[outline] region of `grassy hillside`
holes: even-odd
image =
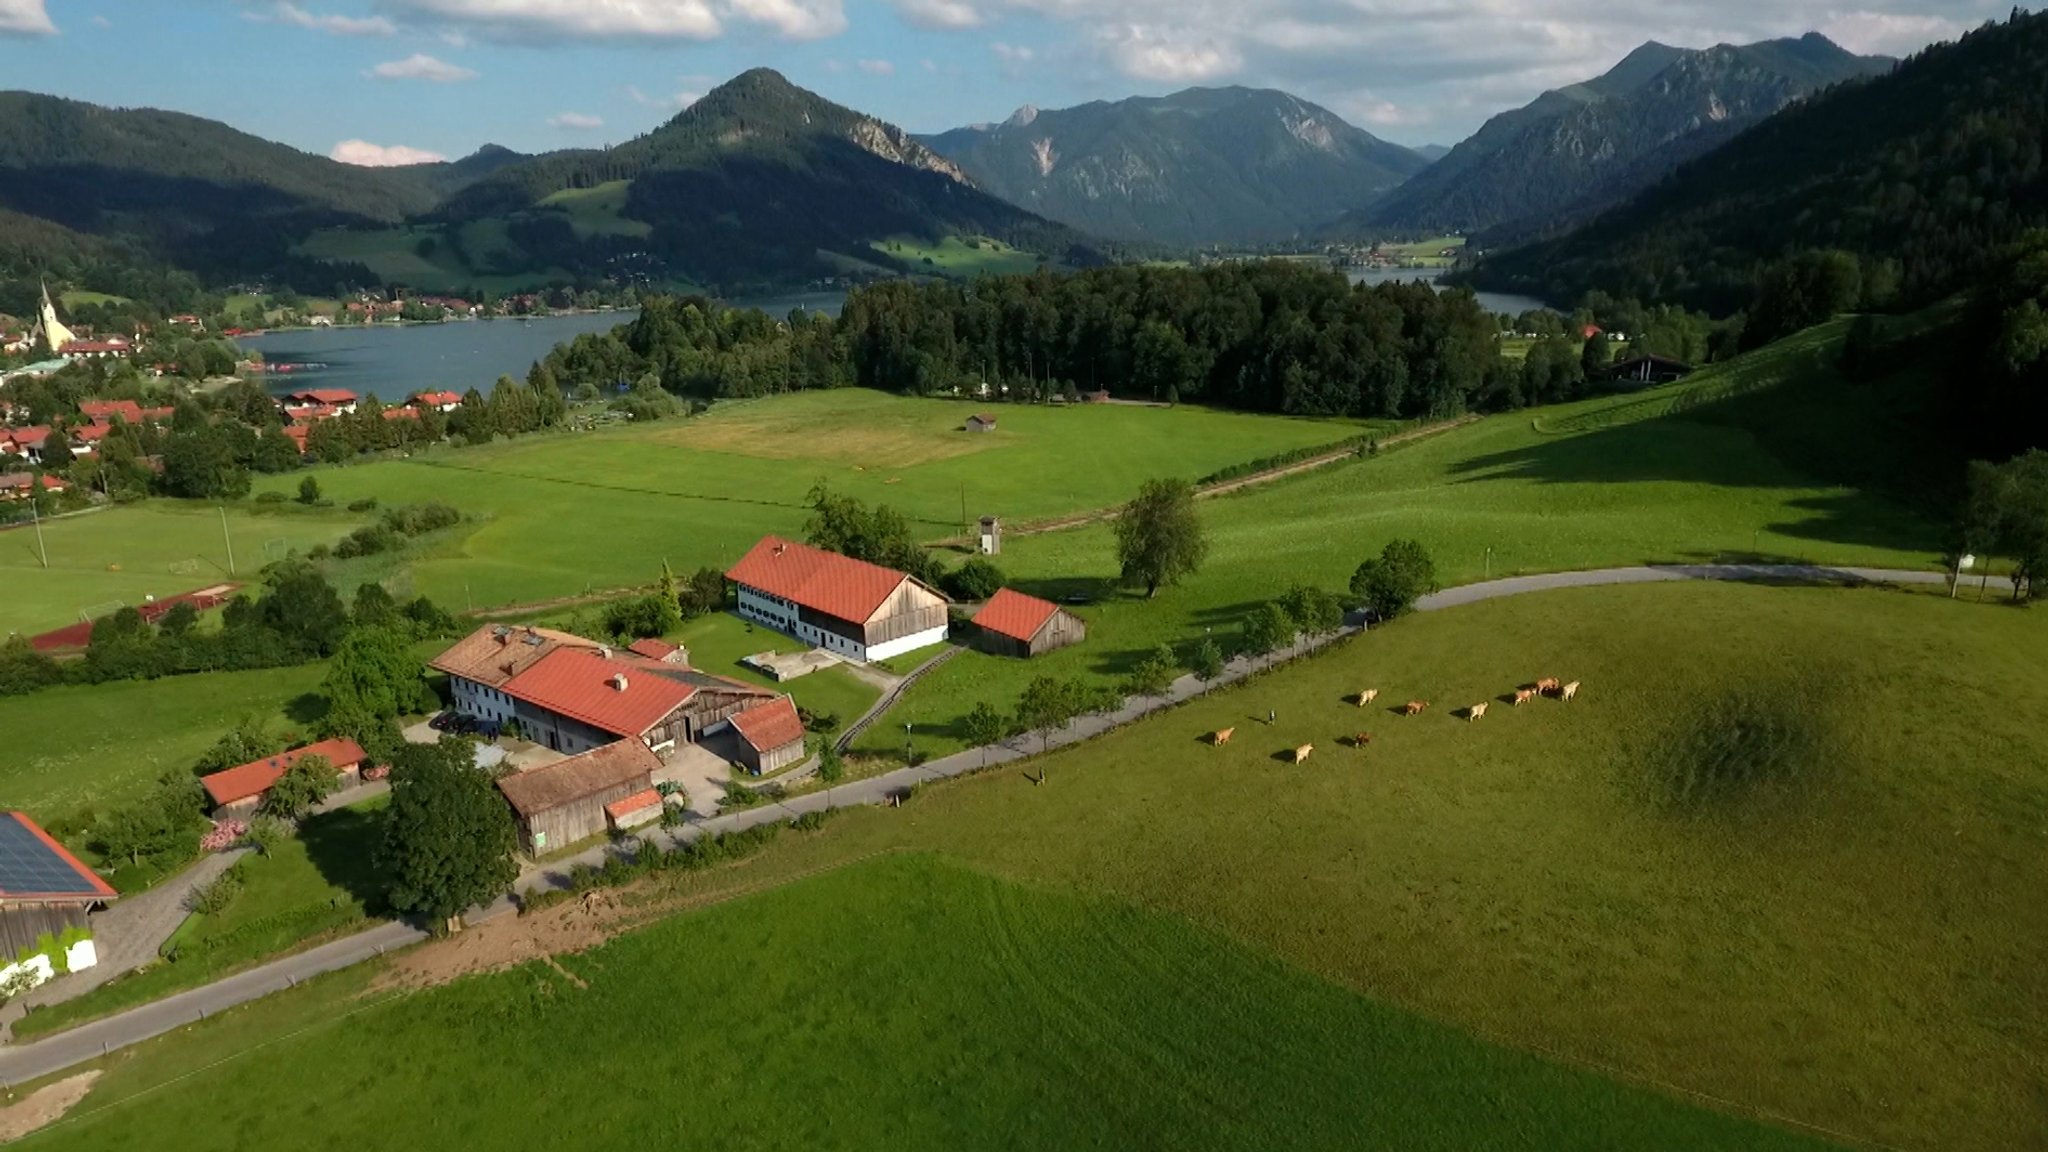
[[[647,582],[665,558],[678,570],[731,563],[766,532],[800,533],[808,515],[805,493],[820,480],[841,492],[892,504],[933,538],[960,533],[962,519],[995,513],[1019,522],[1121,503],[1145,478],[1167,474],[1194,478],[1228,465],[1358,435],[1361,425],[1222,413],[1187,407],[1171,410],[1116,406],[1057,408],[1000,406],[998,432],[967,434],[959,425],[975,408],[958,402],[908,399],[857,389],[721,404],[704,418],[612,432],[530,438],[480,449],[446,450],[318,473],[323,492],[342,505],[373,494],[388,505],[437,499],[489,520],[459,548],[413,565],[416,589],[455,607],[533,600]],[[279,476],[258,485],[291,492],[298,480]]]
[[[335,1019],[359,981],[282,996],[120,1059],[77,1119],[46,1139],[111,1148],[229,1125],[266,1147],[351,1142],[395,1118],[421,1132],[549,1128],[571,1147],[647,1130],[761,1145],[1040,1146],[1621,1147],[1798,1146],[1782,1126],[1814,1124],[1843,1142],[1990,1152],[2023,1145],[2048,1122],[2036,1085],[2048,1039],[2048,928],[2040,903],[2048,699],[2015,693],[2048,636],[2048,617],[1923,593],[1667,584],[1541,594],[1407,620],[1323,657],[1050,759],[1042,788],[1011,770],[920,794],[906,809],[842,812],[821,836],[786,837],[753,863],[669,882],[689,902],[794,881],[543,968],[535,965]],[[1470,725],[1448,712],[1547,673],[1585,681],[1579,701],[1506,708]],[[1500,1057],[1460,1033],[1652,1086],[1651,1095]],[[1344,699],[1367,684],[1436,702],[1425,717],[1403,721]],[[892,848],[928,852],[1025,888],[902,859],[800,880]],[[698,1115],[644,1084],[685,1080],[720,1106]],[[1773,1132],[1678,1109],[1679,1098],[1770,1120]],[[1275,762],[1274,752],[1310,740],[1319,751],[1301,768]],[[1196,737],[1226,725],[1239,737],[1219,751]],[[1362,728],[1376,735],[1365,751],[1335,741]],[[1303,970],[1373,998],[1356,1000],[1300,974]]]

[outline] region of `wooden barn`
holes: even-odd
[[[1654,355],[1643,355],[1624,360],[1609,367],[1604,374],[1608,380],[1618,384],[1651,385],[1673,383],[1689,375],[1696,369],[1691,365],[1675,359]]]
[[[726,575],[737,587],[738,614],[846,658],[864,662],[878,661],[944,641],[948,632],[947,599],[909,574],[769,535],[761,540]]]
[[[0,979],[11,979],[26,971],[38,985],[61,969],[70,972],[97,964],[88,913],[116,899],[116,891],[21,811],[0,814],[0,949]]]
[[[963,427],[966,432],[992,432],[996,430],[998,423],[997,417],[993,415],[977,413],[969,416],[964,423]]]
[[[338,788],[351,787],[360,782],[360,771],[366,766],[367,754],[355,741],[336,737],[201,777],[202,785],[220,815],[247,815],[260,806],[268,790],[292,765],[309,756],[323,757],[335,768]]]
[[[732,718],[732,727],[738,739],[738,759],[754,776],[774,772],[801,761],[805,752],[805,732],[799,713],[790,697],[783,696],[770,703],[741,712]]]
[[[1005,588],[998,591],[972,619],[978,633],[977,644],[985,651],[998,655],[1029,657],[1039,655],[1081,642],[1086,637],[1086,624],[1078,617],[1053,603]]]
[[[653,789],[653,774],[663,767],[660,758],[639,739],[624,739],[548,765],[501,778],[496,784],[512,808],[519,827],[522,851],[535,856],[605,833],[612,821],[607,806]]]

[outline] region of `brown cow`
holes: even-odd
[[[1301,763],[1307,760],[1313,751],[1313,744],[1304,744],[1293,749],[1293,762],[1297,764]]]
[[[1514,691],[1513,706],[1518,707],[1534,698],[1537,694],[1536,689],[1519,688]]]
[[[1468,722],[1475,721],[1485,715],[1488,708],[1488,703],[1480,703],[1470,706],[1467,710],[1467,716]]]
[[[1561,699],[1568,702],[1574,699],[1581,685],[1581,681],[1573,681],[1562,686],[1559,692]]]
[[[1428,707],[1428,702],[1419,700],[1411,700],[1403,706],[1402,711],[1403,715],[1408,716],[1418,715]]]
[[[1378,698],[1379,690],[1375,688],[1362,691],[1357,695],[1356,702],[1358,706],[1363,707],[1369,705]]]
[[[1234,733],[1234,727],[1215,731],[1211,737],[1212,746],[1219,746],[1229,743]]]
[[[1536,690],[1540,693],[1548,695],[1558,693],[1560,686],[1560,681],[1554,677],[1547,677],[1536,681]]]
[[[1370,733],[1360,732],[1352,736],[1351,741],[1353,746],[1361,748],[1370,744],[1372,737]]]

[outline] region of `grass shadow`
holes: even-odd
[[[284,710],[287,717],[296,724],[305,725],[313,725],[325,718],[332,706],[328,698],[321,694],[313,692],[305,692],[295,697],[287,703]]]
[[[301,823],[298,834],[313,865],[328,883],[361,902],[370,915],[384,915],[388,912],[382,878],[374,867],[373,857],[384,831],[384,808],[369,809],[347,808],[308,817]]]

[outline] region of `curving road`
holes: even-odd
[[[36,1079],[189,1024],[323,973],[346,967],[426,938],[420,930],[401,924],[385,924],[347,938],[250,969],[208,985],[30,1043],[0,1048],[0,1085],[10,1086]],[[1082,742],[1190,698],[1309,653],[1363,630],[1360,624],[1348,624],[1338,632],[1267,657],[1235,659],[1212,685],[1184,675],[1163,697],[1129,701],[1115,712],[1085,716],[1043,740],[1034,734],[772,804],[708,819],[650,837],[664,847],[838,807],[890,804],[918,783],[960,776]],[[1694,580],[1811,584],[1946,584],[1946,573],[1921,571],[1793,565],[1674,565],[1627,567],[1507,578],[1443,590],[1417,602],[1418,611],[1437,611],[1484,601],[1554,589]],[[601,864],[613,847],[607,844],[521,874],[520,891],[567,886],[574,867]],[[472,922],[512,913],[515,904],[505,897],[469,917]]]

